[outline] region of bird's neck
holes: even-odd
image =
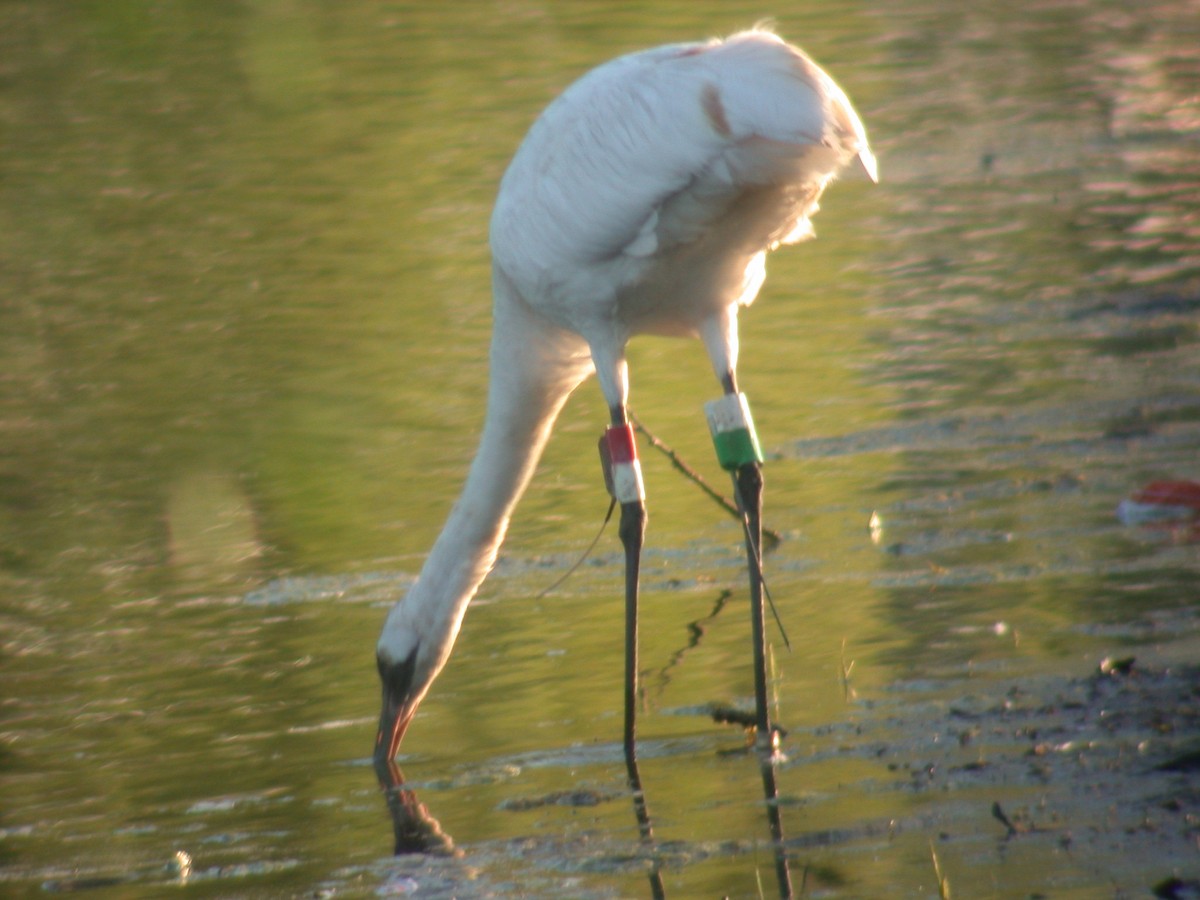
[[[412,588],[390,617],[381,644],[396,659],[414,639],[442,649],[435,668],[444,662],[457,635],[467,605],[494,564],[515,505],[529,482],[558,414],[570,393],[590,371],[586,349],[577,339],[560,332],[549,332],[523,309],[497,298],[491,353],[491,370],[486,419],[480,443],[462,492]]]

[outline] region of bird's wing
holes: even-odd
[[[498,257],[519,257],[542,269],[575,267],[618,256],[648,258],[698,239],[737,206],[741,233],[725,235],[724,247],[742,242],[750,253],[812,233],[806,218],[825,183],[857,155],[870,175],[874,166],[862,124],[840,88],[808,58],[772,34],[754,30],[708,44],[670,46],[627,56],[592,71],[565,91],[538,120],[506,174],[493,220],[493,249]],[[757,200],[741,210],[748,195]]]

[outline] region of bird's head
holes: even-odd
[[[382,704],[374,752],[377,761],[389,761],[393,759],[424,691],[416,686],[416,674],[419,648],[414,647],[405,658],[393,659],[382,646],[377,651],[377,663],[382,689]]]
[[[461,617],[450,616],[435,608],[433,616],[409,595],[389,612],[376,648],[376,656],[382,691],[382,704],[374,754],[377,760],[390,760],[394,758],[406,730],[422,700],[449,656]]]

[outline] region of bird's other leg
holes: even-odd
[[[771,749],[775,740],[770,721],[767,691],[764,592],[761,551],[763,487],[762,466],[763,458],[745,395],[738,391],[735,372],[731,368],[720,378],[726,394],[718,400],[706,404],[705,410],[720,465],[731,473],[737,504],[743,518],[749,571],[757,733],[760,748]]]
[[[629,780],[643,837],[651,837],[649,817],[645,807],[636,759],[636,718],[639,690],[638,635],[638,607],[640,583],[640,560],[646,523],[645,494],[632,426],[628,422],[624,404],[615,404],[610,409],[612,423],[599,442],[606,485],[611,496],[621,507],[619,531],[625,554],[625,608],[624,752]]]
[[[651,823],[642,788],[636,757],[636,716],[639,697],[638,626],[638,607],[640,584],[640,561],[646,521],[645,494],[633,430],[626,412],[629,384],[627,363],[623,356],[624,337],[610,334],[609,340],[593,342],[590,347],[597,376],[609,408],[612,423],[600,440],[600,452],[606,486],[614,502],[621,505],[619,532],[625,553],[625,580],[626,612],[624,700],[624,753],[628,777],[642,839],[648,842],[653,839]],[[654,896],[661,896],[661,890],[654,889]]]

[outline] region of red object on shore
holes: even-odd
[[[1145,524],[1186,521],[1200,518],[1200,482],[1190,481],[1161,481],[1150,483],[1133,494],[1131,498],[1121,502],[1118,508],[1118,517],[1127,524]]]
[[[1162,481],[1149,484],[1134,495],[1134,500],[1143,503],[1171,506],[1189,507],[1194,511],[1200,514],[1200,482],[1188,481]]]

